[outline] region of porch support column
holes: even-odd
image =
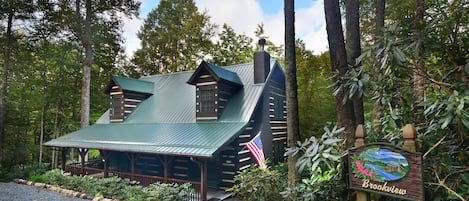
[[[61,167],[62,171],[65,171],[65,168],[67,159],[66,157],[68,149],[67,147],[63,147],[61,151]]]
[[[164,182],[166,183],[168,181],[169,175],[169,162],[167,156],[164,156]]]
[[[81,173],[82,177],[84,175],[86,175],[85,172],[85,158],[88,151],[88,149],[84,148],[78,148],[78,151],[80,155],[81,163]]]
[[[135,179],[135,166],[136,158],[135,153],[131,153],[130,157],[131,161],[130,160],[131,164],[131,180],[134,181]]]
[[[205,201],[207,197],[207,160],[205,159],[200,159],[203,160],[199,163],[201,172],[201,178],[200,185],[201,183],[200,190],[200,200]]]
[[[103,155],[103,174],[104,178],[108,178],[109,177],[108,166],[108,160],[110,153],[109,151],[105,150],[102,151]]]
[[[170,173],[169,169],[169,165],[171,162],[173,158],[174,157],[169,157],[168,159],[168,156],[164,155],[162,159],[161,157],[157,155],[158,158],[163,165],[163,182],[165,183],[169,182],[168,181]]]
[[[130,152],[126,154],[128,158],[130,163],[131,169],[130,173],[131,173],[130,179],[133,181],[135,178],[135,168],[136,154],[132,152]]]

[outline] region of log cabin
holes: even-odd
[[[44,145],[62,149],[62,170],[78,175],[101,174],[105,177],[116,176],[138,181],[145,185],[155,182],[190,183],[196,188],[198,200],[207,200],[207,188],[226,189],[234,186],[234,175],[257,162],[245,146],[256,134],[261,133],[264,155],[273,164],[283,161],[287,135],[286,125],[285,76],[280,64],[269,55],[261,45],[261,50],[255,53],[253,62],[230,66],[220,67],[202,60],[196,70],[149,76],[144,76],[138,79],[116,76],[112,76],[104,92],[109,95],[109,108],[93,125],[51,140]],[[67,154],[70,149],[77,149],[82,162],[76,165],[67,164]],[[101,159],[95,162],[85,161],[85,155],[89,149],[99,150]]]

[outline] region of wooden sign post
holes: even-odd
[[[363,125],[359,124],[356,129],[354,147],[358,147],[366,145],[365,144],[365,140],[366,134]],[[368,195],[366,192],[358,191],[357,190],[356,195],[357,201],[368,201]]]
[[[354,148],[348,150],[348,175],[349,189],[357,190],[357,201],[367,201],[368,197],[367,193],[373,193],[409,200],[424,200],[423,193],[422,166],[422,158],[420,153],[415,152],[415,130],[411,124],[405,126],[403,130],[404,138],[404,143],[403,148],[384,143],[379,143],[365,144],[364,141],[365,134],[363,126],[359,125],[355,133],[356,139]]]

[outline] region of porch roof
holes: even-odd
[[[49,141],[45,145],[49,146],[97,149],[120,151],[151,153],[170,155],[179,155],[201,157],[211,157],[222,147],[235,138],[246,125],[246,123],[219,123],[210,123],[175,123],[153,124],[96,124],[69,134],[65,136]]]

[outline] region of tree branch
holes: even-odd
[[[435,144],[423,155],[423,158],[427,158],[426,157],[429,153],[443,142],[443,141],[447,136],[447,134],[443,137]]]
[[[445,179],[441,180],[440,179],[438,174],[434,167],[433,170],[433,171],[435,175],[437,180],[438,180],[438,183],[430,182],[425,182],[425,184],[439,186],[445,188],[450,194],[454,194],[457,197],[462,201],[468,201],[456,192],[447,186],[445,183],[446,178],[448,178],[449,175],[445,177]],[[469,169],[466,169],[455,172],[455,173],[460,172],[462,172],[469,171]]]

